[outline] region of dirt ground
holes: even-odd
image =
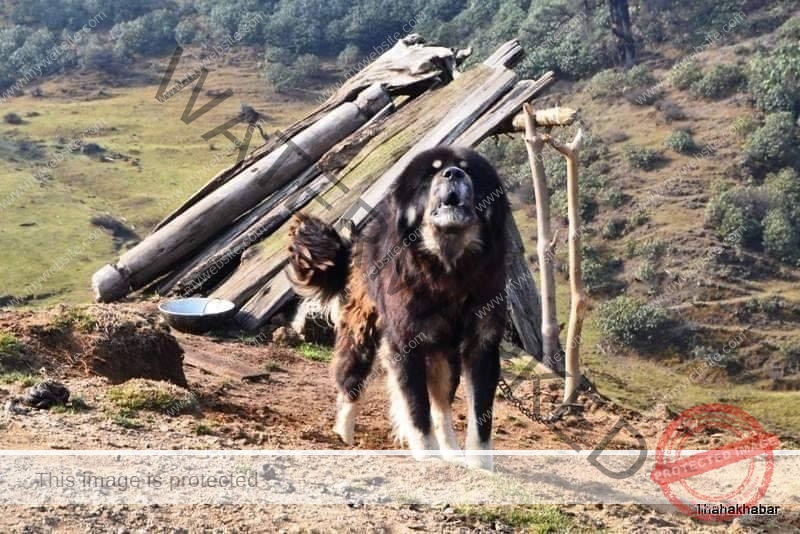
[[[198,405],[175,416],[151,411],[123,415],[109,395],[110,383],[101,376],[86,376],[85,368],[59,367],[57,378],[70,388],[72,399],[82,399],[81,408],[54,411],[32,410],[22,413],[6,413],[0,421],[0,448],[24,450],[37,449],[223,449],[349,449],[333,433],[334,395],[326,362],[313,360],[291,349],[181,334],[176,337],[187,354],[202,352],[264,370],[262,376],[249,380],[234,380],[186,364],[184,370],[190,391],[196,396]],[[506,506],[474,510],[451,504],[436,506],[389,505],[345,506],[88,506],[0,507],[0,530],[16,532],[192,532],[197,531],[230,532],[456,532],[517,531],[526,527],[515,523]],[[535,531],[682,532],[748,532],[800,530],[800,510],[786,510],[780,517],[755,523],[739,521],[711,526],[665,509],[631,505],[567,505],[557,507],[568,528],[527,526]],[[621,415],[642,433],[650,449],[654,449],[665,419],[649,418],[613,404],[581,396],[582,419],[569,415],[559,424],[562,431],[583,448],[594,449]],[[564,442],[544,425],[530,421],[504,399],[498,398],[495,410],[495,448],[500,449],[568,449]],[[379,383],[372,385],[356,428],[356,449],[393,450],[384,387]],[[541,400],[544,414],[556,409],[561,399],[561,385],[555,381],[542,387]],[[26,323],[37,323],[35,316],[0,316],[0,326],[24,334]],[[608,444],[611,450],[636,447],[635,437],[622,432]],[[25,391],[21,384],[0,385],[0,405]],[[456,429],[463,440],[466,421],[462,395],[456,399]],[[515,392],[529,406],[533,401],[533,381],[527,379]],[[717,437],[700,435],[698,445],[715,445]],[[513,362],[504,362],[506,373],[510,374]]]

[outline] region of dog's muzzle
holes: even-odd
[[[436,227],[446,230],[456,230],[474,224],[477,220],[477,215],[474,206],[474,195],[472,181],[469,175],[458,167],[450,167],[443,170],[434,180],[432,184],[429,202],[429,212],[430,222]]]

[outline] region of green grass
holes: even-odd
[[[331,348],[309,343],[303,343],[296,349],[300,354],[307,359],[318,362],[330,362],[333,355]]]
[[[40,381],[40,378],[34,375],[16,371],[11,371],[13,372],[0,373],[0,384],[17,384],[24,387],[31,387]]]
[[[60,313],[53,322],[54,327],[63,330],[72,327],[76,328],[82,332],[87,333],[93,332],[97,326],[97,319],[90,314],[87,310],[74,307],[69,307]]]
[[[207,435],[215,435],[214,427],[209,424],[203,423],[198,423],[195,427],[194,431],[196,435],[200,436]]]
[[[497,507],[479,506],[469,506],[457,508],[458,511],[466,516],[467,522],[476,520],[485,523],[493,523],[500,522],[512,528],[527,532],[545,534],[565,533],[573,531],[574,526],[571,518],[560,511],[557,506],[547,505],[531,505],[529,506],[501,506]]]
[[[75,414],[89,411],[91,408],[80,396],[71,400],[66,405],[55,405],[51,407],[49,411],[52,413],[63,414]]]
[[[22,351],[22,346],[13,334],[6,332],[0,331],[0,355],[5,354],[15,354]]]
[[[197,405],[197,399],[192,393],[165,382],[135,379],[110,388],[107,394],[110,401],[118,408],[134,412],[142,410],[163,413],[173,415],[193,410]]]
[[[0,147],[12,147],[0,152],[0,202],[59,151],[57,139],[70,143],[96,124],[102,127],[96,135],[89,135],[86,140],[130,157],[130,161],[103,162],[72,151],[50,172],[51,178],[43,188],[35,184],[11,205],[0,211],[4,247],[15,252],[0,256],[0,295],[25,296],[27,286],[37,299],[22,306],[57,303],[89,303],[92,299],[88,286],[93,271],[119,257],[109,233],[91,226],[90,217],[105,212],[128,221],[143,238],[153,226],[222,169],[235,162],[235,154],[211,166],[191,185],[178,189],[228,144],[222,135],[207,142],[200,136],[238,114],[243,99],[268,116],[267,134],[284,128],[314,108],[312,101],[278,102],[265,89],[258,70],[225,65],[209,74],[195,109],[207,102],[206,90],[226,90],[235,79],[238,93],[187,126],[180,119],[192,89],[184,90],[162,104],[154,99],[161,75],[153,75],[148,82],[132,87],[109,88],[105,81],[91,77],[51,77],[41,85],[47,98],[35,98],[27,94],[3,103],[4,111],[24,116],[33,110],[40,115],[26,118],[23,125],[0,124]],[[22,157],[15,148],[23,141],[42,144],[38,154]],[[101,86],[111,93],[111,98],[93,99]],[[241,139],[246,127],[240,125],[231,132]],[[54,262],[59,258],[70,260],[60,269]],[[259,136],[253,137],[250,150],[259,146]],[[167,206],[158,206],[166,198]],[[53,266],[54,272],[44,274]]]
[[[111,418],[113,423],[123,428],[136,430],[144,427],[143,423],[139,422],[139,421],[132,417],[128,417],[121,415],[116,415]]]

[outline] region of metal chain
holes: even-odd
[[[523,414],[534,422],[546,424],[552,421],[552,416],[545,418],[530,409],[519,399],[515,397],[509,385],[502,376],[499,379],[498,386],[501,392],[507,401],[516,407]]]

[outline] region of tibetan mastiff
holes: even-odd
[[[312,217],[298,216],[290,231],[290,262],[288,274],[299,296],[319,300],[329,308],[336,327],[335,357],[332,366],[338,395],[335,431],[345,443],[352,444],[358,406],[369,383],[385,374],[390,391],[392,420],[396,438],[406,442],[417,458],[434,454],[453,459],[462,455],[454,432],[451,406],[462,375],[468,407],[467,451],[491,450],[492,407],[500,371],[499,348],[505,325],[505,305],[496,299],[505,291],[505,226],[509,208],[504,190],[494,167],[477,153],[467,148],[439,147],[424,152],[413,158],[382,201],[374,208],[370,222],[348,240],[341,237],[334,227]],[[472,452],[464,457],[470,465],[491,469],[493,457]],[[376,354],[382,366],[372,369]]]

